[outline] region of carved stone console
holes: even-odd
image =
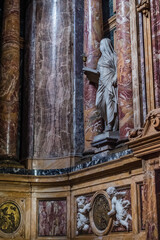
[[[154,153],[159,151],[160,145],[160,108],[159,108],[149,112],[146,118],[146,120],[144,124],[144,127],[140,129],[134,129],[130,131],[129,135],[129,139],[130,141],[128,145],[133,151],[135,156],[137,157],[141,157],[148,154]]]

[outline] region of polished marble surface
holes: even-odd
[[[133,97],[132,88],[132,76],[131,55],[131,49],[130,28],[130,7],[129,0],[117,0],[116,4],[117,6],[117,19],[116,17],[117,25],[117,59],[118,59],[117,63],[117,67],[118,73],[117,71],[118,83],[118,93],[119,115],[119,125],[120,137],[123,138],[127,137],[128,133],[130,129],[134,128],[133,113],[133,100],[132,95]]]
[[[153,57],[153,64],[154,78],[155,96],[155,102],[156,108],[159,108],[160,106],[160,73],[159,75],[160,69],[160,5],[159,0],[152,0],[150,1],[151,15],[151,19],[152,35],[152,39]]]
[[[96,69],[97,67],[97,63],[100,56],[99,44],[102,38],[103,34],[103,30],[102,25],[103,21],[102,16],[102,1],[100,0],[85,0],[84,3],[84,53],[87,58],[87,60],[85,64],[85,66],[89,68]],[[91,143],[94,137],[95,136],[102,131],[102,125],[101,120],[97,112],[95,105],[97,86],[89,81],[85,75],[84,77],[84,121],[85,147],[85,151],[91,149]]]
[[[104,157],[100,156],[93,156],[91,161],[79,164],[74,166],[74,167],[58,169],[49,169],[47,170],[39,169],[27,170],[29,169],[11,168],[0,168],[0,174],[10,174],[25,175],[44,176],[60,175],[78,171],[84,169],[97,165],[102,163],[109,162],[115,160],[117,160],[124,156],[126,156],[132,153],[132,150],[128,149],[118,152],[109,154],[109,153],[105,156]]]
[[[18,157],[17,151],[18,145],[18,132],[19,110],[19,86],[20,88],[19,79],[20,52],[20,0],[10,1],[5,0],[4,3],[3,21],[2,32],[2,36],[1,57],[0,86],[0,130],[1,128],[0,135],[0,157],[4,159],[10,158],[17,159]]]

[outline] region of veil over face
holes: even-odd
[[[100,43],[100,50],[103,55],[103,56],[109,58],[107,57],[112,57],[115,52],[112,45],[111,40],[107,38],[103,39],[102,39]]]
[[[101,67],[107,66],[105,67],[110,67],[110,71],[113,67],[115,71],[116,58],[117,58],[110,39],[106,38],[104,39],[102,39],[100,43],[100,50],[102,54],[98,62],[98,63],[97,67],[99,71],[99,67],[100,67],[103,66]]]

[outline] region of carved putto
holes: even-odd
[[[86,232],[88,231],[89,227],[89,212],[91,208],[91,204],[89,203],[88,202],[86,197],[85,196],[81,196],[79,197],[78,197],[76,201],[77,203],[78,212],[77,215],[77,228],[76,235],[77,235],[81,232],[85,233]]]
[[[102,54],[98,62],[97,67],[97,72],[99,72],[100,73],[99,82],[98,88],[96,96],[96,105],[97,107],[100,111],[103,118],[105,122],[105,131],[114,131],[118,130],[118,113],[117,106],[118,102],[117,97],[117,57],[111,43],[111,40],[107,38],[101,40],[100,45],[100,50]]]
[[[114,222],[114,226],[117,226],[121,224],[123,226],[128,230],[129,225],[128,220],[132,220],[132,218],[130,214],[128,213],[128,209],[130,206],[130,201],[128,200],[124,200],[123,198],[126,194],[126,192],[124,191],[118,192],[115,187],[109,187],[106,191],[111,200],[112,209],[111,210],[108,214],[110,217],[115,216],[116,218],[116,220]]]

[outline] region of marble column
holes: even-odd
[[[19,74],[20,52],[20,0],[16,0],[8,1],[10,0],[5,0],[4,3],[3,21],[2,32],[2,39],[1,58],[0,81],[0,142],[0,158],[8,160],[9,159],[18,159],[18,129],[19,107]]]
[[[159,0],[150,0],[151,21],[152,34],[152,38],[153,56],[153,62],[154,80],[155,98],[155,107],[158,108],[160,107],[160,73],[159,75],[160,69],[160,31],[160,5]]]
[[[131,0],[129,0],[130,8],[130,26],[131,50],[131,54],[132,62],[131,60],[132,76],[132,83],[133,99],[133,103],[134,121],[134,128],[140,128],[141,126],[141,109],[140,100],[141,102],[140,95],[140,84],[139,77],[138,52],[138,43],[137,38],[138,34],[137,29],[137,19],[136,2]]]
[[[126,138],[130,129],[134,128],[133,110],[133,106],[132,79],[132,75],[131,54],[131,50],[130,29],[130,7],[129,0],[117,0],[117,52],[118,60],[117,65],[118,73],[117,71],[118,77],[118,94],[119,116],[119,130],[121,139]]]
[[[146,87],[145,70],[145,59],[144,46],[144,42],[143,25],[143,15],[144,14],[140,13],[138,15],[138,32],[139,50],[139,62],[140,70],[139,74],[140,90],[141,109],[141,123],[142,127],[144,123],[146,118],[147,112],[147,98]]]
[[[23,112],[23,116],[22,120],[23,124],[22,147],[22,160],[26,159],[31,160],[32,164],[28,167],[39,168],[53,168],[70,167],[70,158],[73,153],[73,78],[72,74],[73,68],[73,32],[72,23],[73,19],[72,10],[72,0],[44,0],[37,1],[33,0],[28,3],[26,14],[26,30],[25,39],[26,43],[25,62],[25,78],[24,89]]]
[[[86,67],[94,69],[98,68],[97,67],[97,63],[100,56],[99,44],[102,38],[103,34],[103,30],[102,7],[102,0],[85,0],[84,3],[84,52],[87,58]],[[84,111],[85,145],[85,149],[86,151],[90,149],[91,149],[91,143],[95,135],[96,136],[102,129],[101,125],[102,126],[100,117],[99,117],[95,106],[96,92],[97,87],[94,83],[90,83],[88,79],[84,76]]]

